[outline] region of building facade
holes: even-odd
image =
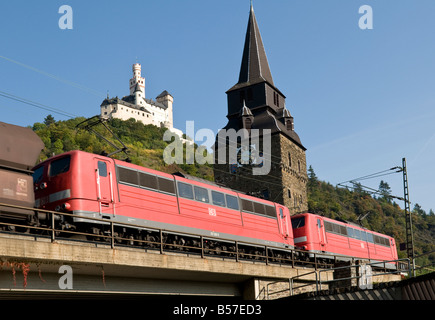
[[[228,105],[227,124],[222,130],[227,131],[233,129],[238,132],[243,129],[250,135],[256,128],[260,133],[260,138],[258,144],[253,146],[251,138],[251,151],[255,151],[265,157],[269,157],[271,165],[269,173],[265,175],[254,175],[252,169],[260,164],[238,161],[243,157],[241,147],[237,151],[237,164],[230,163],[229,154],[234,151],[234,147],[227,142],[225,143],[226,163],[219,163],[219,143],[223,141],[217,136],[215,146],[215,155],[214,174],[216,183],[279,203],[287,206],[292,214],[303,212],[308,209],[307,193],[307,178],[306,150],[294,128],[294,120],[286,106],[286,97],[274,84],[258,26],[252,5],[251,6],[238,82],[226,92]],[[266,129],[270,131],[270,154],[265,154],[264,145],[266,136],[261,133]],[[242,136],[239,141],[241,146],[243,138]]]
[[[173,97],[165,90],[153,100],[145,98],[145,79],[141,74],[141,66],[138,62],[133,65],[133,76],[129,81],[130,94],[121,98],[116,97],[112,98],[107,97],[100,106],[101,112],[101,117],[104,119],[119,118],[117,119],[127,120],[132,118],[145,124],[151,124],[160,127],[165,127],[169,129],[173,129]]]

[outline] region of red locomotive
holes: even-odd
[[[36,207],[46,209],[72,213],[79,216],[104,219],[121,223],[133,224],[140,227],[127,229],[119,227],[116,231],[118,236],[125,238],[147,240],[158,240],[159,235],[149,230],[164,229],[166,234],[172,235],[170,240],[177,244],[188,245],[195,245],[195,237],[210,237],[209,246],[216,251],[225,249],[225,241],[212,241],[218,239],[226,239],[229,247],[232,241],[239,241],[261,246],[273,246],[283,248],[293,248],[293,237],[288,209],[282,205],[236,192],[219,186],[215,184],[161,172],[118,160],[81,151],[72,151],[48,159],[34,168],[34,175]],[[97,224],[91,220],[75,217],[69,221],[64,222],[66,226],[89,229],[98,234],[108,232],[101,223]],[[180,233],[194,235],[189,238]]]
[[[311,253],[316,253],[318,257],[323,253],[334,254],[347,257],[353,257],[378,261],[398,260],[397,250],[394,238],[353,225],[313,214],[305,213],[292,216],[291,218],[294,237],[294,243],[297,248],[305,250]]]

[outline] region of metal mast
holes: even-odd
[[[403,158],[402,161],[403,180],[404,188],[405,213],[406,227],[406,247],[407,255],[411,262],[413,272],[413,276],[415,276],[415,262],[414,243],[412,227],[412,218],[410,208],[408,181],[406,165],[406,158]]]

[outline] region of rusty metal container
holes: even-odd
[[[25,207],[34,207],[34,198],[33,181],[31,168],[36,164],[40,153],[44,146],[42,141],[31,129],[0,122],[0,203]],[[0,216],[17,219],[25,218],[33,213],[33,211],[16,208],[12,208],[0,205]]]

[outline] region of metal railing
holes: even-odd
[[[74,241],[86,241],[77,239],[77,236],[87,239],[94,239],[95,244],[104,244],[109,245],[112,249],[118,247],[132,246],[149,250],[158,250],[162,254],[165,252],[175,252],[200,255],[203,259],[206,256],[226,258],[238,261],[247,261],[262,262],[266,264],[274,264],[290,266],[311,266],[316,269],[320,267],[326,267],[325,263],[318,261],[315,253],[312,260],[307,261],[307,252],[294,249],[272,246],[266,246],[251,242],[245,241],[236,241],[228,239],[163,229],[148,227],[141,225],[110,220],[109,219],[89,217],[54,211],[32,208],[0,203],[0,206],[23,210],[29,210],[46,215],[47,219],[43,220],[45,225],[38,226],[25,224],[21,224],[17,221],[12,222],[0,221],[0,226],[4,226],[10,229],[26,229],[24,233],[16,232],[16,234],[22,234],[35,237],[49,237],[53,243],[58,240],[68,240],[75,236]],[[97,234],[89,232],[78,231],[71,229],[66,229],[58,222],[62,220],[62,216],[79,219],[82,222],[87,220],[96,224],[105,226],[108,232],[107,234]],[[124,238],[117,235],[115,231],[120,227],[130,228],[152,232],[158,235],[159,241],[141,239]],[[194,246],[174,243],[166,243],[164,235],[175,235],[198,239],[198,245]],[[236,249],[232,251],[206,247],[208,241],[214,241],[231,245]],[[242,250],[248,248],[256,248],[257,253],[250,253]],[[287,254],[288,257],[279,257],[274,254]],[[330,259],[335,259],[332,255]]]
[[[344,277],[340,277],[335,279],[329,280],[322,280],[322,273],[324,274],[326,270],[320,270],[318,276],[318,284],[317,288],[322,287],[322,285],[328,285],[338,282],[357,280],[358,286],[362,289],[369,288],[373,282],[373,278],[382,276],[387,275],[409,273],[407,274],[412,274],[412,268],[411,264],[410,259],[406,258],[405,259],[401,259],[386,261],[382,261],[367,263],[356,264],[347,266],[338,267],[327,270],[328,272],[336,272],[336,271],[349,269],[349,270],[352,275],[352,268],[355,268],[354,276]],[[361,267],[367,267],[368,265],[370,268],[370,272],[366,273],[363,268],[363,272],[358,272]],[[378,271],[374,272],[371,272],[373,266]],[[387,265],[392,265],[396,268],[392,268]],[[351,283],[351,284],[347,286],[356,286]],[[318,293],[318,290],[315,292]]]
[[[284,281],[280,280],[268,283],[266,286],[265,293],[266,300],[269,300],[271,296],[279,294],[284,292],[288,292],[289,297],[294,295],[295,283],[299,281],[305,283],[296,287],[299,289],[310,286],[315,286],[315,290],[317,293],[319,289],[318,276],[318,269],[310,272],[295,276],[285,281],[288,284],[288,288],[280,289],[276,291],[271,292],[270,287],[277,284],[283,284]],[[310,275],[314,275],[315,280],[307,279],[299,279]]]
[[[359,268],[362,266],[371,266],[376,267],[376,271],[369,276],[372,278],[394,274],[400,274],[404,272],[412,275],[412,269],[410,259],[406,258],[396,260],[357,264],[346,266],[332,268],[328,269],[316,270],[295,276],[285,281],[275,281],[267,284],[265,290],[265,299],[268,300],[273,296],[284,292],[288,292],[288,296],[292,296],[295,294],[295,290],[310,286],[314,286],[314,290],[309,290],[317,295],[324,287],[329,288],[329,285],[338,282],[357,280],[361,280],[368,275],[364,274],[358,274],[355,272],[356,276],[342,277],[330,280],[322,280],[322,274],[327,273],[331,274],[337,271],[355,268]],[[288,288],[281,288],[275,291],[271,291],[270,287],[279,283],[284,284],[284,283],[288,284]],[[391,269],[387,267],[387,264],[396,265],[397,269]],[[367,284],[366,280],[364,283]]]

